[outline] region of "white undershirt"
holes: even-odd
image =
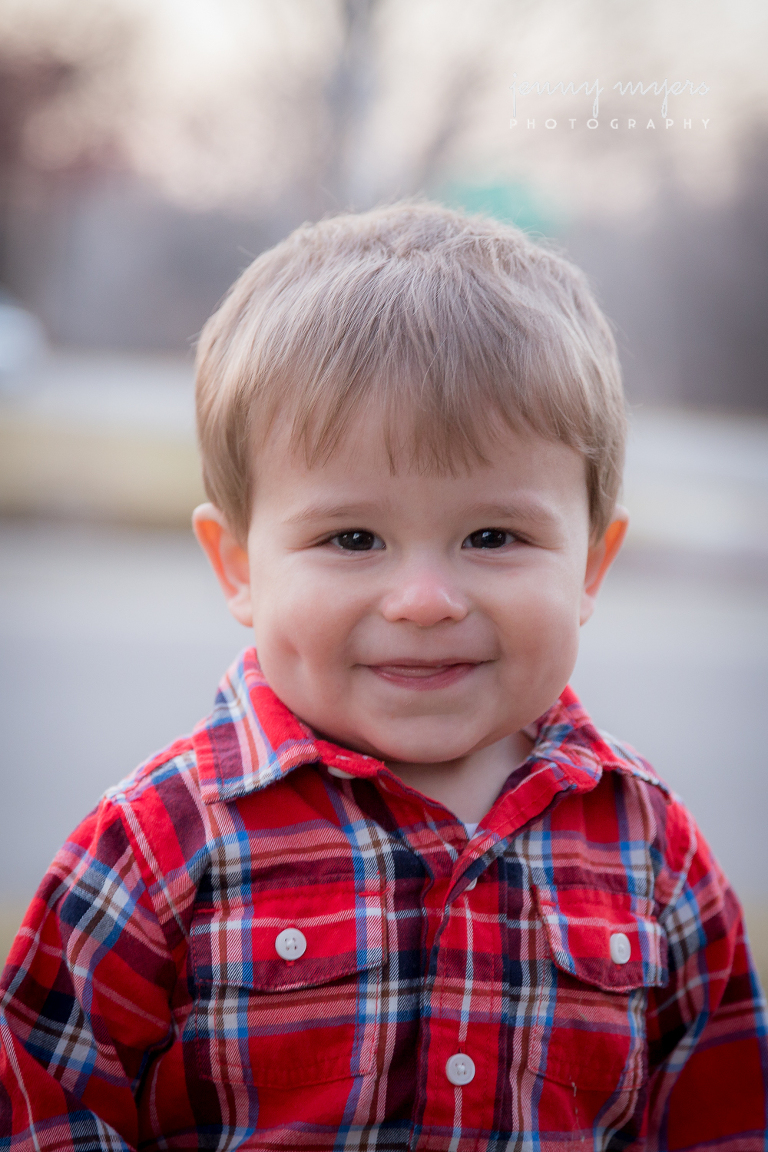
[[[479,822],[471,823],[463,822],[467,833],[468,838],[471,839],[475,833],[479,825]]]

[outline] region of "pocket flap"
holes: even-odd
[[[668,982],[666,936],[657,921],[650,915],[631,908],[631,896],[624,894],[564,889],[551,898],[551,893],[537,893],[540,911],[553,960],[557,968],[579,980],[609,992],[624,992],[641,987],[662,986]]]
[[[375,1065],[379,1028],[378,1010],[386,945],[386,923],[383,885],[343,880],[298,886],[255,889],[247,903],[216,902],[198,908],[190,933],[195,999],[190,1017],[200,1078],[223,1084],[242,1083],[284,1089],[368,1074]],[[293,943],[289,949],[281,937],[288,930]]]
[[[386,927],[382,885],[375,882],[361,887],[352,880],[334,882],[255,893],[251,904],[202,910],[192,923],[191,944],[196,983],[239,987],[268,992],[314,987],[369,969],[382,967],[386,949]],[[297,929],[307,946],[295,960],[286,959],[278,953],[277,939],[287,929]]]

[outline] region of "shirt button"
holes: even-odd
[[[340,779],[355,779],[355,775],[334,766],[328,766],[328,774]]]
[[[275,948],[279,956],[286,961],[292,961],[300,958],[306,952],[307,942],[305,936],[301,931],[295,928],[288,928],[278,934],[275,940]]]
[[[623,965],[629,961],[631,954],[631,945],[627,936],[621,932],[611,934],[609,944],[611,960],[618,965]]]
[[[457,1086],[462,1086],[471,1082],[474,1078],[476,1069],[473,1061],[467,1054],[459,1053],[450,1057],[446,1064],[446,1076],[450,1083]]]
[[[477,877],[475,877],[467,884],[464,890],[466,892],[473,890],[477,884]]]

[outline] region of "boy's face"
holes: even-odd
[[[198,533],[211,555],[210,541],[216,536],[219,572],[235,617],[253,628],[260,663],[271,688],[302,720],[329,739],[385,760],[428,764],[455,760],[514,734],[545,712],[566,685],[576,660],[580,624],[589,616],[598,585],[623,536],[623,523],[616,521],[601,544],[591,548],[584,460],[568,446],[506,429],[486,453],[489,462],[456,476],[427,475],[406,469],[392,476],[375,416],[355,423],[327,463],[308,468],[299,454],[288,451],[286,435],[276,432],[258,456],[255,500],[246,551],[200,509]]]

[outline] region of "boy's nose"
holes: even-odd
[[[407,621],[421,627],[430,627],[441,622],[459,622],[467,616],[469,608],[465,598],[452,584],[437,573],[422,570],[409,576],[403,575],[397,586],[384,597],[381,609],[384,618],[389,622]]]

